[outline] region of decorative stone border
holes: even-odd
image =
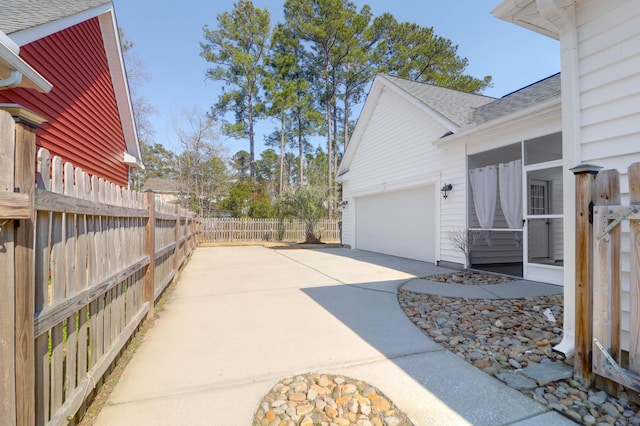
[[[344,376],[315,373],[311,373],[285,379],[276,384],[262,400],[253,420],[253,426],[297,426],[334,425],[347,426],[351,425],[364,426],[414,426],[407,416],[403,413],[383,394],[376,388],[362,381]]]
[[[513,278],[508,276],[471,271],[457,271],[455,272],[445,273],[423,277],[422,279],[433,282],[466,285],[491,285],[502,284],[515,281]]]

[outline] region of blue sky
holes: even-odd
[[[134,44],[134,52],[144,65],[151,79],[141,87],[141,92],[158,112],[151,120],[156,133],[154,140],[171,150],[179,151],[171,118],[182,110],[196,107],[206,112],[219,96],[221,86],[204,78],[208,64],[199,56],[204,24],[215,27],[217,14],[233,10],[233,0],[182,0],[174,2],[160,2],[156,0],[114,0],[118,25]],[[416,23],[422,26],[434,28],[436,34],[449,39],[458,46],[458,55],[469,59],[466,73],[478,78],[488,75],[493,76],[493,87],[484,91],[486,95],[499,97],[560,71],[559,42],[495,18],[490,12],[501,0],[354,0],[359,9],[365,4],[370,4],[374,17],[388,11],[399,21]],[[269,9],[274,23],[282,20],[284,0],[254,0],[255,6]],[[277,125],[265,120],[256,129],[256,152],[263,151],[263,137]],[[242,149],[248,150],[248,141],[226,140],[230,154]]]

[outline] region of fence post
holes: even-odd
[[[587,385],[591,384],[592,378],[590,353],[592,344],[591,303],[592,295],[590,273],[592,266],[592,248],[591,241],[593,197],[593,185],[596,175],[602,167],[586,164],[577,166],[571,169],[576,178],[576,211],[575,256],[576,260],[575,271],[575,340],[574,373],[575,379]]]
[[[15,398],[15,387],[16,383],[15,366],[15,295],[14,272],[14,234],[13,224],[10,220],[0,219],[0,246],[4,248],[4,252],[0,252],[0,270],[4,271],[0,277],[0,360],[0,396],[0,418],[10,425],[16,425]],[[9,113],[0,110],[0,192],[13,192],[14,183],[15,139],[15,122]]]
[[[15,191],[24,194],[29,194],[30,218],[14,221],[15,255],[15,363],[16,385],[16,422],[20,425],[35,425],[35,341],[34,331],[35,291],[34,246],[35,236],[33,200],[35,187],[35,173],[36,129],[45,120],[26,110],[20,109],[16,114],[15,151]]]
[[[630,317],[630,334],[629,363],[629,369],[636,373],[640,373],[640,315],[638,314],[640,311],[640,220],[630,220],[630,227],[631,240],[630,257],[630,312],[632,313]],[[629,166],[628,171],[630,204],[636,206],[640,206],[640,161]]]
[[[149,214],[148,220],[145,229],[145,251],[149,258],[149,265],[148,265],[145,273],[144,292],[144,300],[149,303],[149,316],[152,317],[154,313],[155,291],[155,193],[151,190],[147,190],[145,193],[145,208],[148,210]]]

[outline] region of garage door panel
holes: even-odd
[[[432,185],[408,190],[391,192],[358,198],[356,212],[356,247],[360,249],[431,262],[435,260],[435,215],[434,203],[435,189]]]

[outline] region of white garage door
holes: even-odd
[[[408,190],[390,192],[371,196],[356,198],[356,248],[371,251],[430,262],[435,262],[435,186],[425,186]]]

